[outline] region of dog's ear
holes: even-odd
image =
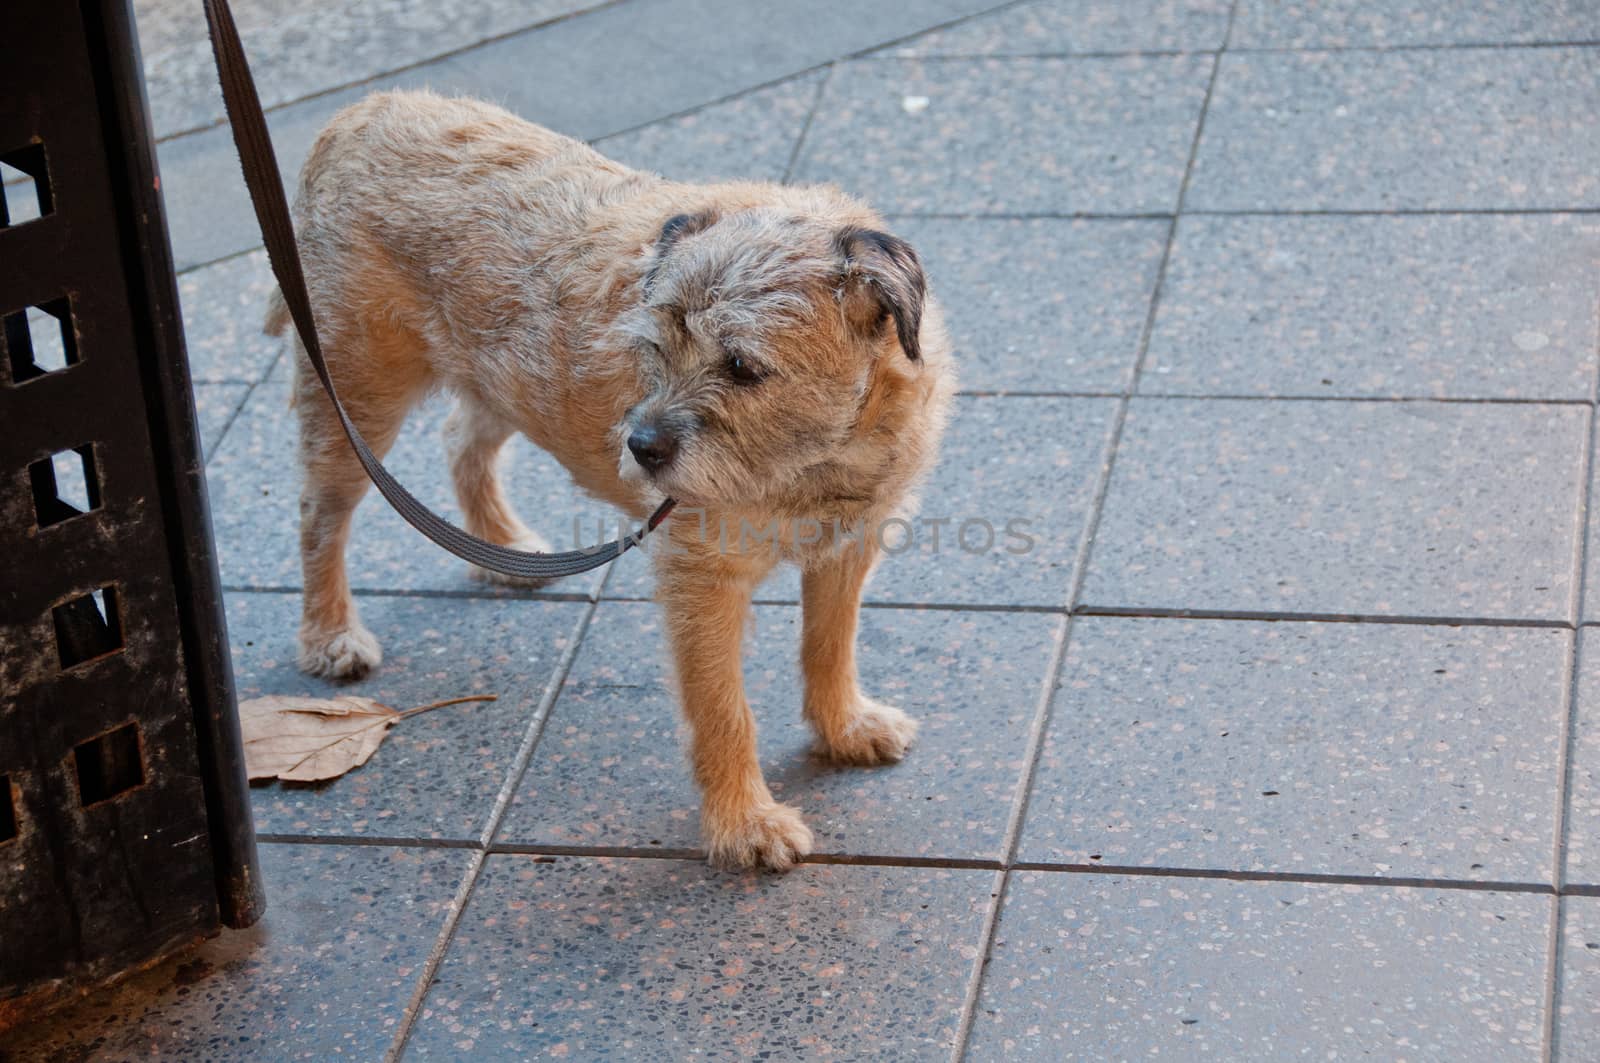
[[[844,261],[844,275],[841,296],[846,316],[854,328],[866,334],[877,335],[888,320],[893,321],[898,341],[906,356],[914,362],[921,359],[919,333],[926,293],[926,279],[917,253],[907,242],[884,232],[851,226],[838,233],[837,244]]]
[[[673,245],[683,238],[706,230],[718,220],[718,216],[714,210],[709,208],[695,213],[674,215],[665,221],[651,250],[649,266],[643,280],[644,289],[647,294],[652,288],[660,268]]]

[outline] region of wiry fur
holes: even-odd
[[[954,379],[938,305],[926,295],[917,257],[868,208],[832,188],[740,183],[693,187],[635,171],[490,105],[415,92],[374,95],[334,116],[306,161],[295,209],[305,271],[326,356],[342,397],[372,447],[381,455],[418,399],[441,387],[458,399],[446,434],[453,479],[469,531],[499,543],[542,548],[505,500],[494,466],[501,445],[519,431],[559,460],[585,491],[641,518],[668,494],[705,511],[708,529],[782,524],[775,550],[700,540],[700,520],[669,520],[672,550],[657,548],[658,594],[667,616],[710,854],[720,862],[785,867],[810,850],[811,836],[795,811],[772,801],[755,758],[754,722],[742,691],[739,657],[751,592],[781,556],[803,566],[805,711],[827,753],[859,764],[898,759],[915,729],[908,716],[864,698],[856,686],[854,635],[860,591],[875,559],[874,528],[909,505],[913,488],[932,462]],[[381,653],[350,598],[343,557],[352,512],[368,484],[302,355],[295,375],[305,479],[300,512],[305,587],[300,666],[318,675],[357,676],[377,665]],[[679,449],[669,465],[647,474],[626,449],[629,432],[646,423],[671,431]],[[739,383],[727,370],[734,355],[764,375],[759,384]],[[274,296],[266,327],[282,333],[289,316]],[[838,529],[866,529],[865,544],[835,541]]]

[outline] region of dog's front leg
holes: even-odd
[[[753,587],[759,578],[738,559],[703,553],[695,557],[667,556],[658,559],[659,598],[664,606],[684,712],[691,728],[691,768],[702,795],[702,831],[711,861],[724,866],[762,866],[783,871],[812,850],[813,839],[797,810],[775,802],[763,779],[758,758],[755,721],[744,694],[740,655]]]
[[[869,539],[861,543],[847,543],[839,554],[810,563],[802,577],[803,626],[802,659],[805,687],[804,714],[817,736],[820,751],[842,762],[867,765],[898,761],[903,757],[917,730],[917,722],[897,708],[878,703],[864,696],[858,687],[855,648],[861,592],[877,551]]]

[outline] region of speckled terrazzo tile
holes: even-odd
[[[186,270],[259,249],[263,240],[242,177],[239,158],[228,126],[215,126],[161,141],[157,146],[164,204],[176,269]],[[322,127],[336,112],[379,90],[431,88],[450,95],[471,91],[474,85],[447,59],[349,88],[313,97],[269,112],[267,118],[281,180],[291,196],[297,187],[300,169]],[[240,327],[247,328],[261,319],[262,310],[253,307]],[[246,49],[254,56],[253,42],[246,38]]]
[[[1069,594],[1078,545],[1102,465],[1116,400],[1025,397],[967,397],[956,399],[938,463],[921,493],[922,504],[907,539],[896,543],[892,534],[884,537],[899,552],[883,560],[866,591],[870,601],[1063,607]],[[985,523],[995,532],[991,542]]]
[[[1130,407],[1081,599],[1084,605],[1170,609],[1569,620],[1575,529],[1580,502],[1580,458],[1587,439],[1587,407],[1530,405],[1135,399]]]
[[[263,105],[269,107],[370,77],[599,4],[599,0],[339,0],[308,5],[294,0],[254,0],[236,5],[239,32],[248,50]],[[158,137],[221,121],[225,117],[201,7],[178,0],[137,0],[134,4],[152,118]]]
[[[280,783],[258,784],[251,791],[257,829],[264,833],[476,840],[561,657],[570,644],[585,604],[370,596],[359,601],[363,619],[384,645],[385,659],[378,672],[358,683],[333,684],[301,674],[294,663],[300,603],[297,594],[233,594],[227,596],[227,614],[237,690],[241,699],[271,694],[318,696],[359,695],[402,709],[473,694],[496,694],[498,700],[447,706],[397,723],[369,763],[333,781],[314,785]]]
[[[1581,885],[1600,885],[1600,627],[1586,626],[1581,629],[1577,698],[1571,742],[1566,814],[1565,864],[1564,881]]]
[[[921,493],[921,508],[908,526],[886,526],[882,539],[894,551],[882,560],[864,594],[869,602],[896,603],[1065,607],[1079,541],[1102,463],[1116,400],[1092,398],[962,396],[955,400],[938,462]],[[604,590],[607,597],[650,598],[655,584],[648,558],[624,556]],[[792,568],[783,567],[756,592],[758,600],[798,601],[799,581]]]
[[[1563,947],[1559,986],[1557,992],[1557,1017],[1554,1059],[1561,1063],[1581,1063],[1600,1057],[1600,897],[1566,897],[1561,901],[1563,918]]]
[[[1021,871],[1010,880],[966,1055],[973,1062],[1018,1058],[1283,1060],[1288,1058],[1537,1061],[1541,1056],[1545,960],[1553,899],[1535,894],[1076,875]]]
[[[248,930],[228,931],[155,968],[0,1037],[0,1056],[10,1063],[150,1059],[229,1060],[379,1058],[395,1030],[466,867],[468,855],[458,850],[393,849],[366,846],[262,845],[259,852],[269,903],[262,921]]]
[[[249,386],[241,384],[202,384],[196,384],[193,390],[203,455],[210,456],[219,446],[230,419],[249,391]]]
[[[1026,750],[1060,619],[1040,615],[871,609],[863,613],[858,651],[863,690],[906,710],[922,723],[916,744],[901,764],[876,768],[840,767],[811,755],[812,734],[801,718],[798,658],[800,610],[789,605],[757,607],[754,634],[744,647],[746,690],[760,725],[763,771],[777,799],[799,806],[816,835],[818,852],[858,855],[1002,859],[1005,827],[1024,772]],[[680,716],[658,610],[651,604],[605,603],[598,611],[500,833],[499,842],[563,845],[698,848],[698,802],[682,751]]]
[[[789,77],[992,6],[995,0],[923,0],[916,4],[862,4],[857,0],[695,0],[630,0],[605,4],[531,32],[520,33],[277,108],[267,116],[276,153],[290,187],[319,129],[338,109],[380,89],[421,88],[488,99],[549,128],[586,140],[612,135]],[[228,129],[218,126],[162,142],[159,155],[175,257],[181,269],[261,245]],[[257,54],[256,38],[246,31],[245,44]]]
[[[1034,0],[918,37],[890,49],[890,54],[901,56],[981,56],[1040,55],[1130,51],[1196,51],[1219,47],[1227,27],[1229,3],[1221,0]]]
[[[298,546],[299,472],[296,416],[288,407],[289,386],[275,382],[257,388],[207,466],[212,515],[223,583],[235,587],[299,587],[301,579]],[[469,577],[466,563],[436,547],[403,521],[374,489],[369,491],[356,512],[348,557],[351,585],[359,590],[450,590],[505,597],[587,594],[599,585],[599,572],[572,577],[537,591],[496,588]],[[593,545],[596,522],[604,518],[608,531],[616,528],[615,510],[580,494],[565,471],[555,461],[518,436],[505,446],[503,475],[509,497],[526,521],[558,549],[572,547],[582,531],[582,545]],[[460,523],[440,432],[450,404],[440,398],[415,411],[386,462],[391,472],[427,505],[452,522]]]
[[[749,93],[678,118],[665,120],[635,131],[602,139],[593,144],[599,151],[630,166],[659,173],[678,181],[759,180],[782,181],[805,121],[815,102],[823,75],[818,71]]]
[[[253,383],[261,379],[286,347],[285,339],[265,335],[262,328],[269,297],[276,286],[264,251],[257,251],[190,271],[178,277],[186,349],[193,379],[198,382],[236,382]]]
[[[1582,216],[1456,216],[1394,217],[1185,217],[1180,221],[1139,390],[1147,393],[1587,399],[1592,393],[1600,319],[1593,294],[1600,285],[1600,222]]]
[[[10,178],[0,188],[0,193],[4,198],[7,222],[8,226],[17,226],[40,218],[41,207],[36,187],[33,182],[25,177],[18,177],[19,172],[13,169],[9,173]]]
[[[798,181],[832,181],[889,212],[997,213],[1170,212],[1174,207],[1213,59],[1207,55],[1107,59],[869,60],[839,65],[826,86],[797,170]]]
[[[1347,47],[1592,41],[1600,37],[1600,9],[1584,0],[1520,0],[1510,3],[1460,5],[1441,0],[1386,0],[1381,4],[1352,0],[1240,0],[1231,42],[1233,47]]]
[[[1223,55],[1184,206],[1189,210],[1340,209],[1576,208],[1600,206],[1600,142],[1588,134],[1600,102],[1600,49],[1534,48]]]
[[[1134,364],[1168,230],[1166,221],[951,219],[913,219],[891,220],[892,228],[919,249],[932,289],[943,303],[954,344],[962,389],[970,391],[1122,391]]]
[[[1030,862],[1551,883],[1570,632],[1555,630],[1365,624],[1266,623],[1082,617],[1075,622],[1017,858]]]
[[[784,876],[733,875],[675,860],[582,860],[493,855],[467,909],[407,1045],[405,1059],[516,1058],[627,1059],[949,1059],[996,878],[992,871],[806,865]]]

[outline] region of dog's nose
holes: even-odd
[[[634,429],[627,440],[628,447],[638,463],[648,471],[657,471],[671,462],[677,451],[678,441],[675,434],[652,425],[645,425]]]

